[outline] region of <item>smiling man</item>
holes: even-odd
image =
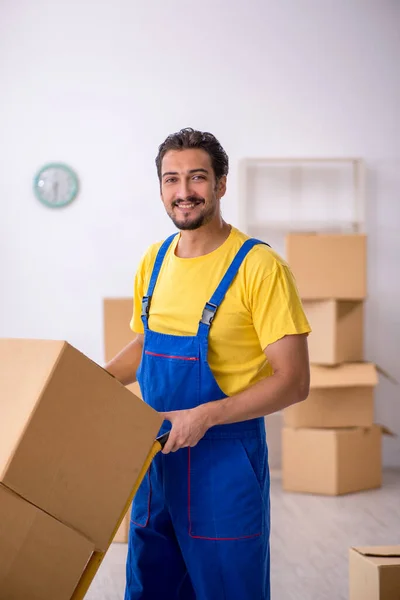
[[[156,598],[188,600],[268,600],[270,596],[270,556],[269,549],[270,515],[268,458],[264,416],[306,399],[309,387],[309,368],[307,337],[310,329],[289,267],[269,246],[244,234],[223,220],[220,205],[227,187],[228,157],[213,134],[185,129],[168,137],[160,146],[156,162],[162,201],[178,232],[163,242],[151,246],[142,259],[135,278],[133,315],[130,325],[137,338],[105,367],[125,385],[138,380],[145,401],[165,417],[161,433],[171,431],[163,453],[156,457],[134,500],[130,531],[125,600],[152,600]]]

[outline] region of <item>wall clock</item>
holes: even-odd
[[[78,193],[79,185],[77,176],[73,170],[68,166],[62,163],[49,163],[40,169],[35,176],[33,185],[35,194],[39,201],[49,207],[56,208],[65,206],[71,203],[76,197]]]

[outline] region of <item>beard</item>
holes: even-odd
[[[179,199],[173,202],[172,209],[168,214],[175,226],[181,231],[188,230],[195,230],[210,222],[213,218],[216,212],[216,206],[212,203],[199,214],[195,216],[191,216],[191,210],[184,212],[180,215],[176,215],[174,212],[174,208],[178,206],[182,202],[191,202],[197,205],[205,204],[205,198],[190,197],[183,200],[184,199]]]

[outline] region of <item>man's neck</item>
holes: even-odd
[[[209,223],[193,231],[189,230],[181,231],[180,238],[175,253],[179,258],[193,258],[205,255],[211,253],[223,244],[230,234],[231,226],[221,219],[217,221]]]

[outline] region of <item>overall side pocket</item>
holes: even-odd
[[[262,483],[258,479],[248,453],[253,452],[257,463],[258,451],[258,440],[252,440],[252,444],[246,444],[246,449],[240,439],[203,439],[193,448],[188,450],[188,499],[189,533],[192,538],[215,540],[236,540],[262,536],[265,520],[264,515],[265,506],[262,492]]]

